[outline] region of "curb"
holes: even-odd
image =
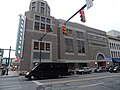
[[[6,75],[2,75],[4,76],[0,76],[0,78],[6,78],[15,77],[19,77],[19,75],[13,75],[15,76],[10,75],[12,76]]]

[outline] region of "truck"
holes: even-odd
[[[61,78],[61,77],[69,75],[68,72],[68,67],[67,63],[56,63],[50,62],[48,63],[41,63],[34,67],[33,69],[29,71],[25,74],[25,78],[28,78],[30,80],[35,79],[50,78],[58,77]]]

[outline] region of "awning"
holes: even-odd
[[[120,58],[112,58],[113,62],[118,63],[120,63]]]

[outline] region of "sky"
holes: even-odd
[[[120,31],[120,17],[119,19],[120,13],[120,9],[119,11],[120,5],[120,0],[94,0],[93,2],[93,6],[87,10],[86,8],[84,9],[85,13],[86,21],[87,22],[83,23],[80,21],[80,15],[79,13],[69,21],[73,22],[76,22],[80,24],[81,24],[94,28],[107,32],[111,30],[115,30]],[[0,43],[0,48],[5,49],[9,49],[10,47],[15,50],[16,48],[16,43],[18,28],[19,20],[19,16],[21,13],[23,16],[26,11],[29,11],[29,5],[31,0],[1,0],[0,5]],[[57,19],[62,19],[66,20],[69,18],[77,11],[86,3],[86,0],[46,0],[48,3],[51,9],[51,16],[55,17]],[[5,51],[4,57],[8,57],[9,55],[8,51]],[[11,53],[11,57],[13,57],[15,56],[15,52],[13,50]]]

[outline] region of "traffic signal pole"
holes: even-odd
[[[7,66],[6,75],[8,75],[8,71],[10,64],[10,57],[11,51],[11,47],[10,45],[9,54]]]
[[[6,68],[5,66],[6,70],[6,75],[8,75],[8,69],[10,65],[10,60],[11,56],[10,58],[11,52],[12,51],[16,51],[12,49],[11,50],[11,45],[9,49],[0,49],[4,51],[5,50],[9,50],[9,55],[7,59],[6,57],[6,66],[5,64]],[[1,63],[2,63],[2,62],[1,61]]]
[[[88,5],[86,4],[82,7],[73,15],[64,23],[65,26],[67,22],[71,19],[78,13],[82,10]],[[91,0],[93,1],[95,0]]]
[[[86,4],[82,7],[73,15],[64,23],[65,26],[67,22],[71,19],[78,13],[86,7]]]

